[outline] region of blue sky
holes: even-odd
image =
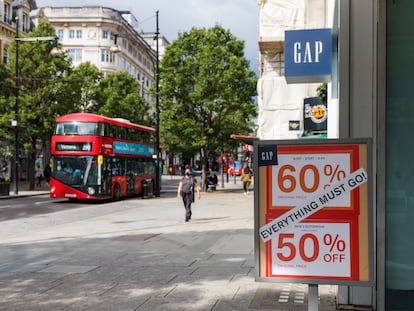
[[[234,35],[239,39],[245,41],[245,56],[250,62],[251,69],[258,73],[258,58],[259,16],[259,7],[256,0],[120,0],[116,1],[110,0],[36,0],[38,8],[45,6],[72,6],[95,5],[110,7],[119,10],[129,10],[137,18],[140,23],[140,28],[145,32],[151,32],[155,31],[156,25],[155,13],[158,8],[159,12],[159,22],[160,32],[171,42],[177,38],[179,33],[188,31],[193,27],[200,28],[204,27],[208,28],[217,24],[230,31]]]

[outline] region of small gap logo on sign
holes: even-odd
[[[278,165],[277,156],[277,147],[276,145],[272,145],[270,146],[263,146],[259,147],[258,152],[258,165],[261,166],[267,166]]]

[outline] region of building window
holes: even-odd
[[[102,38],[105,39],[109,39],[109,32],[105,30],[103,30],[102,33]]]
[[[73,62],[82,62],[82,50],[80,49],[68,49],[68,53],[70,58],[71,58]]]
[[[29,26],[28,28],[29,23],[29,19],[27,14],[23,14],[22,17],[22,31],[24,32],[28,32],[29,30]]]
[[[125,61],[124,57],[121,56],[119,59],[118,67],[122,70],[124,70],[126,65],[125,66],[126,60]]]
[[[82,39],[82,30],[70,30],[69,33],[69,38],[72,39]]]
[[[4,6],[4,17],[3,21],[6,23],[10,24],[11,23],[10,16],[10,5],[9,3],[5,3]]]
[[[57,36],[60,37],[58,38],[62,40],[64,37],[64,30],[62,29],[58,29],[57,32]]]
[[[8,45],[5,45],[3,48],[3,62],[4,64],[8,64]]]
[[[101,62],[112,63],[116,62],[115,61],[115,55],[113,53],[106,49],[101,49]]]

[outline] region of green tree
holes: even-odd
[[[10,147],[12,139],[12,131],[10,119],[9,120],[11,106],[10,102],[14,97],[14,82],[12,78],[12,74],[9,69],[5,64],[0,64],[0,137],[3,137],[0,141],[0,158],[10,158]]]
[[[201,154],[204,184],[206,179],[205,171],[208,157],[213,154],[218,154],[224,151],[233,149],[238,143],[231,139],[230,135],[235,133],[245,135],[251,133],[254,124],[252,120],[256,115],[256,106],[253,99],[256,93],[256,77],[244,55],[244,42],[239,40],[228,31],[217,25],[209,29],[193,29],[180,35],[167,49],[160,64],[160,133],[161,143],[168,153],[195,154]]]
[[[95,112],[97,108],[97,104],[95,100],[97,89],[103,77],[103,73],[94,65],[89,62],[85,62],[80,64],[70,72],[71,73],[61,81],[61,85],[56,89],[59,90],[59,98],[60,108],[65,110],[60,111],[60,115],[72,112],[86,111]]]
[[[19,137],[19,145],[24,148],[29,157],[28,174],[30,182],[30,188],[34,189],[34,175],[37,145],[40,141],[44,143],[49,141],[57,114],[59,104],[56,100],[56,87],[64,77],[70,71],[71,65],[70,59],[66,55],[54,56],[49,54],[54,45],[54,41],[32,41],[30,42],[19,42],[19,64],[18,68],[19,80],[18,115]],[[27,36],[30,37],[46,37],[55,35],[55,29],[46,21],[42,21],[34,31]],[[1,120],[1,121],[14,119],[14,104],[16,103],[9,99],[6,115]],[[15,56],[16,52],[16,46],[14,41],[9,47],[10,63],[10,68],[15,68],[16,60]]]
[[[321,99],[322,103],[326,104],[327,102],[327,83],[323,83],[317,87],[317,96]]]
[[[150,107],[139,93],[139,85],[136,79],[135,79],[126,71],[111,73],[101,80],[97,88],[95,96],[96,106],[93,106],[92,109],[86,109],[87,111],[96,112],[109,117],[115,117],[127,119],[134,123],[145,125],[152,125],[153,121],[150,117],[149,111]]]
[[[7,140],[12,141],[11,132],[10,112],[13,108],[15,89],[11,71],[9,69],[5,64],[0,64],[0,137],[7,141]]]

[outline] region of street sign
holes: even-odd
[[[302,141],[259,141],[255,143],[255,156],[258,160],[255,164],[255,230],[257,274],[255,278],[259,281],[283,281],[316,284],[321,283],[371,285],[373,281],[373,257],[372,210],[370,196],[370,161],[371,145],[370,140],[308,140]]]

